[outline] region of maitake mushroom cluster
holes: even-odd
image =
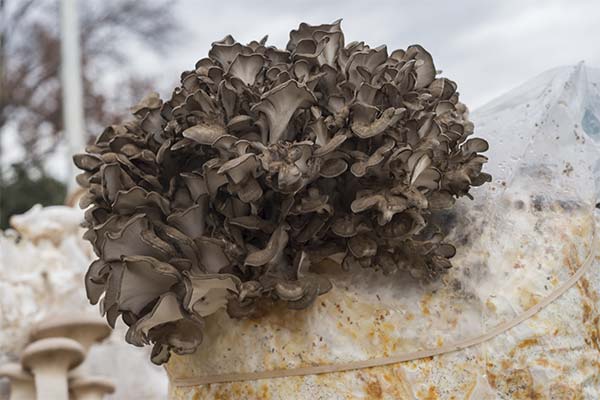
[[[421,278],[435,276],[449,267],[455,248],[444,241],[440,228],[429,221],[432,211],[452,207],[455,199],[492,178],[482,170],[488,145],[484,139],[466,138],[474,132],[465,105],[459,102],[455,82],[437,76],[431,55],[418,45],[388,53],[386,46],[371,48],[362,42],[345,43],[339,22],[316,26],[303,25],[292,31],[285,50],[265,45],[266,38],[243,45],[229,36],[213,44],[208,56],[197,62],[195,70],[184,72],[170,100],[163,102],[156,93],[148,96],[132,109],[135,120],[107,128],[87,150],[73,159],[84,172],[77,181],[88,189],[81,202],[86,211],[87,236],[99,258],[91,264],[85,280],[90,302],[99,304],[112,326],[119,315],[130,328],[126,340],[135,345],[154,343],[152,358],[157,364],[167,361],[171,351],[180,354],[192,353],[202,340],[201,328],[206,317],[225,307],[231,317],[246,317],[274,301],[285,302],[290,309],[308,308],[317,296],[331,290],[331,282],[311,268],[328,259],[353,272],[355,266],[378,269],[388,274],[402,268]]]

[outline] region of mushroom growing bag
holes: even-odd
[[[451,267],[440,279],[425,284],[404,271],[388,277],[370,269],[324,274],[332,280],[333,290],[319,297],[314,306],[301,311],[275,310],[258,319],[233,320],[222,310],[208,317],[203,342],[194,355],[173,355],[166,367],[171,379],[171,398],[207,398],[338,399],[355,398],[418,399],[577,398],[595,399],[600,397],[599,373],[600,327],[598,314],[600,286],[599,265],[594,255],[597,193],[597,173],[600,105],[600,71],[580,65],[551,70],[472,113],[477,135],[490,143],[486,171],[493,176],[494,182],[472,190],[473,200],[462,196],[453,209],[439,212],[434,216],[448,233],[447,240],[458,248]],[[401,358],[403,354],[415,355],[404,362],[321,374],[297,373],[298,369],[343,364],[393,357]],[[419,353],[437,349],[446,349],[439,356],[420,358]],[[263,371],[280,371],[272,377],[245,375]],[[493,333],[478,344],[471,339]],[[573,280],[578,271],[584,275]],[[461,349],[451,351],[455,343]],[[537,307],[539,312],[526,314]]]

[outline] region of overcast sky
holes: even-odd
[[[284,47],[291,29],[297,28],[300,22],[312,24],[329,23],[342,17],[346,43],[356,40],[363,41],[374,47],[386,43],[389,52],[398,48],[405,48],[411,44],[420,44],[432,53],[437,69],[443,70],[443,75],[457,82],[462,100],[472,110],[539,74],[554,67],[575,64],[583,60],[589,65],[600,67],[600,0],[507,0],[497,1],[475,0],[438,1],[346,0],[340,1],[306,0],[293,1],[253,0],[226,0],[216,1],[194,0],[177,0],[175,12],[183,31],[174,41],[168,53],[158,55],[142,51],[134,44],[121,44],[130,47],[131,63],[127,68],[134,74],[153,78],[157,89],[167,98],[176,84],[182,71],[192,69],[197,60],[206,56],[211,43],[231,33],[239,42],[246,43],[269,34],[268,44]],[[57,149],[51,169],[56,176],[64,175],[70,162],[65,150]],[[21,156],[18,151],[12,151],[12,156],[17,159]]]
[[[240,0],[213,1],[179,0],[176,11],[179,19],[188,32],[177,41],[175,49],[164,57],[146,56],[138,58],[132,67],[141,73],[160,73],[165,85],[169,87],[176,82],[181,71],[192,68],[198,59],[206,56],[210,43],[230,33],[239,41],[245,43],[269,34],[269,44],[285,46],[289,31],[303,21],[312,24],[328,23],[342,17],[346,41],[363,40],[371,46],[386,44],[389,51],[416,43],[421,44],[432,53],[437,68],[443,70],[443,74],[458,83],[463,101],[473,109],[538,74],[556,66],[574,64],[582,60],[591,66],[600,66],[600,0],[553,0],[535,1],[513,0],[493,1],[471,0],[449,1],[377,1],[359,0],[329,1],[307,0],[294,1]]]

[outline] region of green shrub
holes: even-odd
[[[9,171],[3,171],[0,177],[0,229],[5,229],[9,227],[9,220],[12,215],[23,213],[38,203],[44,206],[62,204],[66,195],[66,186],[61,182],[47,175],[43,169],[39,167],[31,167],[21,163],[13,164]]]

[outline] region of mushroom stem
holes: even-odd
[[[78,365],[83,361],[85,352],[83,347],[74,340],[65,338],[52,338],[39,340],[28,345],[24,350],[22,354],[22,364],[25,369],[31,371],[34,376],[37,396],[37,400],[69,400],[69,396],[67,376],[67,371]]]
[[[35,390],[33,378],[29,373],[25,372],[19,364],[11,363],[10,364],[6,364],[0,367],[0,378],[8,378],[10,381],[10,400],[31,400],[35,398]]]
[[[40,322],[33,327],[30,333],[30,342],[47,338],[67,338],[77,341],[83,348],[86,355],[93,344],[102,342],[109,336],[112,330],[103,319],[83,313],[76,313],[47,319]],[[80,366],[71,371],[71,375],[77,375],[81,374],[81,366]]]
[[[42,365],[37,366],[31,369],[35,377],[35,383],[37,395],[37,399],[41,400],[44,399],[63,399],[68,400],[68,386],[66,376],[66,368],[53,363],[45,363]]]

